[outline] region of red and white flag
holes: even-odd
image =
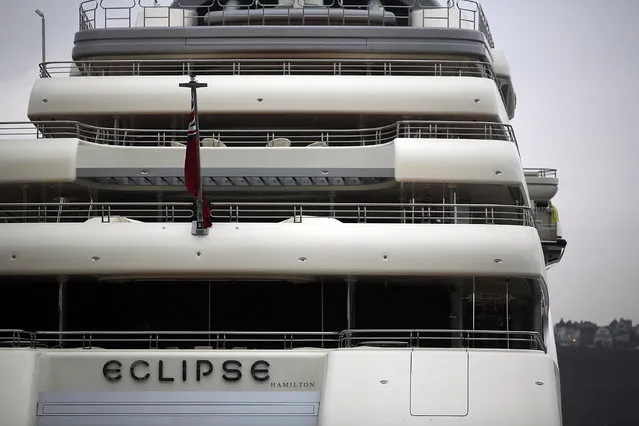
[[[198,147],[199,141],[197,137],[197,125],[195,111],[195,104],[192,96],[191,105],[190,117],[187,134],[187,140],[185,161],[184,170],[184,179],[187,190],[190,194],[197,197],[199,188],[201,181],[199,151]],[[205,228],[210,228],[212,225],[210,210],[203,190],[203,224]]]

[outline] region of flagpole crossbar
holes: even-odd
[[[192,80],[186,83],[179,83],[179,87],[185,87],[190,88],[193,90],[200,88],[208,87],[208,83],[200,83],[195,80]]]
[[[179,83],[179,87],[188,88],[191,90],[192,107],[192,114],[191,121],[194,121],[195,141],[195,149],[197,160],[197,183],[196,216],[196,220],[192,222],[191,231],[192,235],[208,235],[208,227],[210,227],[210,217],[205,221],[204,212],[210,211],[204,204],[203,183],[201,173],[200,140],[199,125],[199,118],[197,106],[197,89],[207,87],[208,83],[200,83],[195,78],[195,74],[191,74],[189,83]],[[190,123],[188,132],[192,131],[192,124]],[[187,143],[187,149],[189,148]]]

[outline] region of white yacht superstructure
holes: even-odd
[[[559,187],[555,169],[523,169],[515,133],[508,121],[514,117],[516,98],[505,54],[495,47],[485,15],[476,1],[394,0],[176,0],[171,3],[140,0],[82,1],[71,61],[42,63],[29,100],[28,123],[0,123],[0,288],[5,307],[0,314],[0,424],[15,426],[81,426],[170,425],[196,426],[511,425],[561,425],[559,377],[545,269],[560,260],[565,246],[552,200]],[[185,189],[185,158],[190,99],[184,86],[191,76],[208,86],[198,90],[201,179],[214,222],[207,235],[193,235],[194,199]]]

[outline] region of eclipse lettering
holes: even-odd
[[[190,379],[194,379],[199,382],[207,378],[213,378],[215,369],[214,362],[205,359],[172,361],[159,360],[151,362],[139,359],[132,362],[126,367],[120,360],[109,360],[103,365],[102,372],[104,378],[108,381],[114,383],[120,382],[123,377],[123,371],[127,371],[132,380],[138,383],[144,383],[152,380],[156,380],[161,383],[173,383],[177,381],[186,382]],[[239,382],[243,377],[243,364],[238,360],[224,360],[221,365],[221,377],[226,383]],[[257,382],[267,382],[270,378],[270,362],[263,360],[257,360],[250,365],[248,372],[251,378]]]

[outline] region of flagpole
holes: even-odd
[[[200,143],[198,106],[197,99],[197,89],[207,87],[208,83],[199,83],[195,78],[195,73],[190,73],[190,81],[187,83],[180,83],[178,87],[187,87],[191,89],[191,95],[193,102],[193,107],[195,122],[196,148],[198,163],[197,165],[198,187],[196,203],[196,221],[193,222],[192,231],[193,235],[208,235],[208,229],[204,226],[203,185],[201,170]]]

